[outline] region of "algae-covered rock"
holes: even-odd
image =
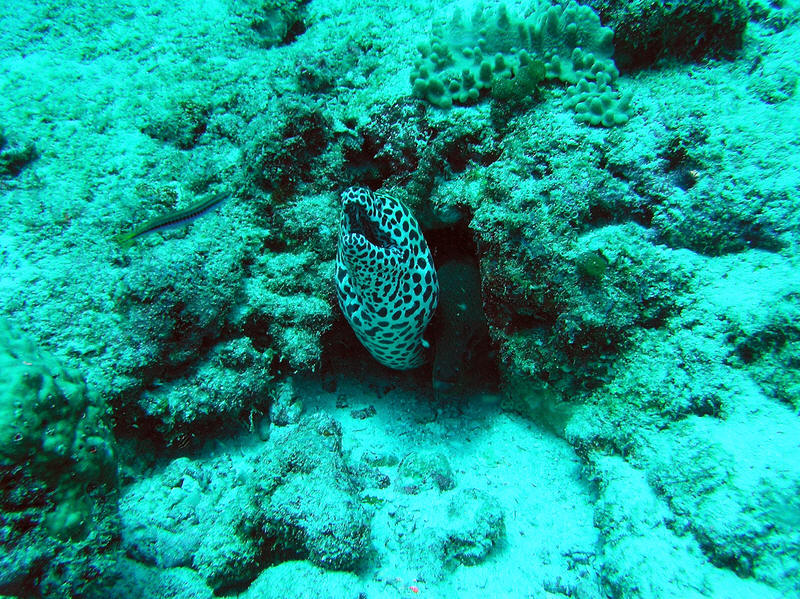
[[[452,498],[448,507],[449,522],[446,528],[444,548],[445,560],[455,560],[466,565],[474,565],[484,560],[492,549],[505,535],[504,513],[497,500],[485,491],[474,489],[459,490]]]
[[[90,592],[95,586],[96,573],[108,567],[117,528],[117,466],[114,443],[104,402],[88,388],[78,372],[62,367],[56,359],[40,349],[4,321],[0,321],[0,436],[0,534],[4,542],[0,545],[0,592],[18,595],[37,595],[64,599]]]
[[[122,545],[127,555],[143,563],[167,570],[173,568],[190,568],[199,574],[209,587],[217,592],[239,587],[251,581],[258,573],[258,557],[264,542],[249,525],[255,518],[255,509],[246,483],[252,475],[252,466],[238,461],[233,468],[228,458],[203,461],[180,458],[171,462],[157,475],[138,481],[125,490],[120,502],[122,521]]]
[[[351,570],[365,557],[369,547],[370,527],[366,513],[360,503],[354,482],[344,462],[341,445],[341,430],[336,420],[320,413],[305,418],[296,426],[276,429],[256,466],[255,501],[260,513],[258,518],[264,537],[270,540],[270,550],[276,557],[289,554],[306,557],[317,566],[334,570]]]
[[[743,35],[749,16],[747,5],[744,0],[683,0],[679,2],[665,2],[661,0],[643,0],[635,2],[624,0],[587,0],[587,4],[597,10],[605,24],[613,28],[616,33],[614,43],[616,64],[623,70],[648,67],[661,58],[672,57],[688,60],[699,60],[708,55],[718,55],[731,52],[741,47]]]
[[[429,488],[435,488],[441,491],[447,491],[455,488],[455,481],[453,472],[446,455],[441,452],[420,450],[410,453],[399,463],[398,472],[400,479],[400,484],[406,488],[413,487],[414,493],[418,492],[420,487]]]

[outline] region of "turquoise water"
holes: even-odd
[[[800,5],[795,1],[736,0],[557,3],[249,1],[241,2],[4,2],[0,12],[0,596],[24,598],[391,598],[395,597],[800,598],[800,100],[797,93]]]

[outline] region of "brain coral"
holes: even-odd
[[[545,2],[532,6],[530,15],[525,17],[510,13],[504,3],[494,11],[479,5],[469,20],[457,9],[448,25],[435,27],[431,42],[420,47],[421,59],[417,61],[410,77],[414,94],[441,108],[448,108],[454,104],[468,105],[479,101],[482,91],[491,89],[495,80],[513,77],[519,68],[536,61],[544,63],[546,79],[558,79],[571,85],[564,105],[575,110],[581,121],[608,126],[627,123],[630,98],[619,93],[613,85],[619,73],[612,59],[613,47],[613,31],[601,25],[599,18],[591,8],[571,2],[555,5]]]

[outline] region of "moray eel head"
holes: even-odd
[[[363,237],[365,241],[375,246],[384,247],[388,246],[388,241],[382,231],[379,215],[375,214],[374,205],[366,202],[360,195],[355,195],[342,204],[342,222],[340,230],[347,236],[351,236],[350,242],[354,242],[356,237]]]

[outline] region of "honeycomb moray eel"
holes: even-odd
[[[337,255],[336,284],[339,305],[359,340],[378,362],[390,368],[402,370],[417,367],[425,362],[428,345],[423,338],[423,334],[436,308],[438,300],[438,281],[431,254],[416,219],[402,202],[384,193],[374,193],[364,188],[349,188],[343,193]]]

